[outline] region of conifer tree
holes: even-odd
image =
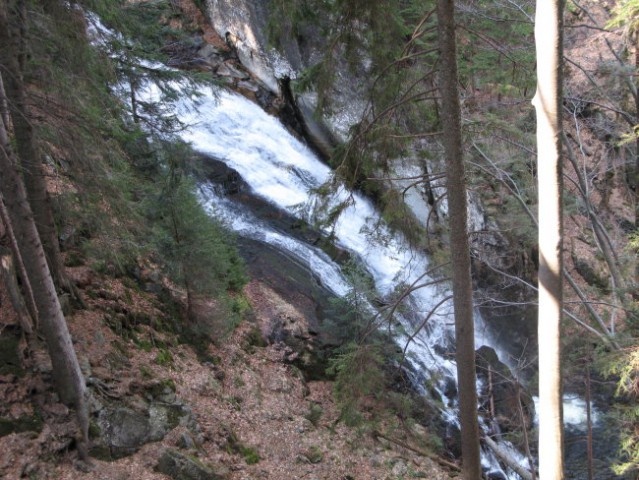
[[[27,36],[27,6],[25,0],[10,0],[2,4],[3,13],[0,20],[0,61],[4,74],[4,84],[12,120],[17,152],[24,178],[24,182],[39,233],[46,253],[47,261],[57,287],[75,294],[75,288],[66,275],[62,258],[51,204],[47,188],[42,157],[37,144],[31,113],[28,107],[28,97],[25,84],[26,60],[28,56]]]
[[[475,480],[481,478],[475,363],[473,298],[470,257],[467,223],[467,195],[461,131],[461,117],[458,88],[454,11],[454,0],[438,0],[437,5],[441,65],[439,79],[439,87],[441,94],[441,106],[440,119],[444,132],[443,137],[446,165],[446,179],[448,195],[451,258],[452,264],[453,302],[454,306],[457,368],[462,449],[462,465],[463,475],[466,480]]]
[[[45,339],[52,364],[52,373],[56,389],[63,403],[75,408],[80,432],[78,442],[80,457],[85,461],[88,457],[88,437],[89,415],[86,386],[55,288],[23,182],[18,172],[18,163],[11,147],[4,119],[0,117],[0,192],[8,210],[11,226],[18,240],[18,246],[32,287],[38,315],[40,329]],[[0,26],[6,19],[6,11],[0,8]],[[0,97],[0,102],[7,100]]]

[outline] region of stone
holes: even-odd
[[[220,76],[227,77],[236,78],[241,80],[245,80],[249,78],[247,74],[240,71],[236,68],[227,63],[222,63],[217,67],[216,74]]]
[[[94,443],[92,455],[102,459],[109,460],[121,458],[132,454],[148,443],[162,440],[167,433],[179,425],[192,429],[196,428],[190,408],[179,403],[169,404],[158,402],[152,402],[144,408],[139,404],[140,410],[134,410],[130,408],[121,406],[104,408],[100,412],[96,421],[96,429],[100,434]]]
[[[156,471],[164,474],[175,480],[222,480],[225,476],[218,473],[195,457],[184,455],[174,450],[167,449],[160,458],[156,467]]]
[[[480,394],[480,402],[485,410],[490,414],[489,384],[492,384],[492,399],[494,406],[494,415],[503,432],[517,431],[521,430],[520,405],[524,416],[525,428],[531,428],[535,414],[534,403],[530,394],[513,376],[508,367],[500,361],[494,349],[483,345],[476,353],[476,359],[477,376],[483,381],[486,386]]]
[[[8,327],[2,331],[2,335],[0,335],[0,375],[15,375],[19,377],[22,377],[24,373],[22,366],[20,351],[20,331],[18,328]]]
[[[188,433],[182,433],[179,438],[177,444],[178,447],[187,450],[192,450],[196,449],[196,444],[192,436]]]

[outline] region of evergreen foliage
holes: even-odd
[[[609,377],[618,378],[616,394],[621,400],[615,404],[612,414],[615,415],[621,427],[620,456],[618,463],[612,466],[613,471],[618,475],[624,475],[639,471],[639,437],[637,433],[639,426],[639,407],[637,403],[639,396],[639,348],[632,347],[626,351],[606,356],[600,367],[603,374]]]
[[[172,134],[183,127],[165,107],[167,99],[175,99],[178,94],[192,94],[194,86],[203,80],[198,74],[168,69],[165,64],[180,61],[191,46],[189,33],[169,26],[180,17],[169,1],[139,2],[88,0],[81,2],[26,2],[28,22],[25,46],[25,80],[31,87],[28,92],[35,136],[51,170],[63,185],[53,197],[58,226],[69,261],[79,264],[91,257],[95,269],[107,274],[126,275],[135,271],[141,259],[150,255],[157,256],[175,283],[189,288],[193,294],[216,299],[221,315],[233,319],[243,313],[242,300],[233,299],[246,281],[243,264],[230,236],[222,225],[207,214],[198,202],[195,188],[185,171],[191,151]],[[130,103],[136,95],[136,89],[153,82],[161,93],[157,101]],[[87,23],[94,32],[92,39],[87,36]],[[130,87],[130,91],[122,99],[123,87]],[[114,30],[106,33],[103,24]]]
[[[184,145],[174,144],[167,144],[165,153],[169,158],[169,164],[163,180],[163,188],[150,194],[146,199],[148,216],[153,226],[153,243],[160,262],[165,265],[172,278],[189,289],[196,295],[214,295],[218,292],[239,291],[246,281],[243,263],[231,241],[231,237],[223,228],[221,224],[207,215],[198,201],[195,191],[195,186],[175,163],[181,162],[180,156],[189,154],[189,150]]]

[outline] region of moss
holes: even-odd
[[[169,350],[164,349],[160,349],[155,359],[155,363],[158,365],[163,366],[171,366],[173,363],[173,357]]]
[[[91,421],[89,427],[88,434],[89,432],[89,438],[93,440],[94,439],[96,439],[100,437],[102,433],[100,426],[95,421]]]
[[[172,379],[168,378],[148,386],[146,390],[153,398],[157,398],[170,392],[175,393],[177,391],[175,382]]]
[[[305,414],[305,418],[311,422],[316,428],[323,413],[323,408],[317,403],[312,403],[310,407],[308,412]]]
[[[253,326],[247,334],[245,338],[245,342],[244,349],[248,352],[252,352],[254,347],[264,348],[268,345],[262,334],[258,326]]]
[[[185,418],[189,412],[181,405],[171,405],[167,407],[167,423],[170,429],[173,429],[180,425]]]
[[[304,456],[308,459],[310,463],[315,464],[320,463],[323,459],[323,454],[321,450],[318,446],[312,446],[304,452]]]
[[[256,448],[243,445],[235,433],[231,431],[228,431],[224,447],[227,453],[232,454],[239,454],[243,457],[247,464],[251,465],[258,463],[261,459],[256,449]]]
[[[244,459],[247,464],[250,465],[257,464],[261,459],[256,449],[252,447],[248,447],[242,446],[240,448],[240,452]]]
[[[132,335],[132,339],[134,343],[137,346],[142,350],[146,352],[150,352],[153,348],[153,344],[149,340],[145,340],[141,339],[136,335]]]
[[[110,461],[114,460],[114,458],[109,447],[101,445],[95,445],[90,450],[90,456],[98,460],[105,461]]]
[[[16,419],[12,419],[0,418],[0,437],[14,433],[31,432],[41,432],[43,425],[43,420],[38,414],[22,417]]]

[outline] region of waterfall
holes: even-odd
[[[318,214],[317,209],[321,202],[309,192],[327,182],[331,176],[330,168],[317,159],[311,151],[287,132],[277,120],[243,97],[223,91],[216,95],[204,95],[197,100],[197,108],[187,100],[178,104],[178,116],[191,127],[181,135],[184,140],[190,142],[196,150],[222,160],[230,167],[237,171],[257,195],[290,214],[311,221]],[[336,244],[358,256],[373,279],[379,296],[383,298],[391,294],[396,286],[413,284],[428,269],[429,261],[422,253],[412,250],[405,239],[399,234],[390,232],[381,222],[379,214],[368,199],[342,188],[326,209],[340,202],[349,202],[332,229]],[[442,379],[455,375],[454,363],[435,351],[451,350],[453,337],[450,325],[453,321],[451,301],[445,301],[431,317],[428,327],[422,335],[417,336],[409,350],[429,371],[443,374]],[[320,263],[324,270],[334,272],[335,267],[328,267],[326,263],[331,261],[318,248],[307,246],[302,250],[297,242],[290,239],[284,242],[263,224],[256,224],[237,208],[210,191],[201,193],[207,206],[229,220],[233,229],[254,238],[259,234],[264,242],[276,242],[302,261]],[[427,286],[417,291],[411,299],[414,316],[422,319],[451,292],[449,286],[444,284]],[[337,294],[344,295],[344,279],[338,283],[333,276],[324,282]],[[429,283],[430,278],[425,276],[419,283]],[[409,333],[413,325],[405,325]]]
[[[330,231],[337,245],[357,256],[370,275],[381,298],[389,297],[398,286],[418,283],[427,285],[414,292],[409,299],[412,320],[399,316],[403,329],[396,334],[398,345],[407,344],[407,354],[415,369],[422,372],[422,380],[429,378],[443,405],[442,415],[450,423],[457,424],[457,400],[448,398],[445,392],[451,381],[456,382],[456,366],[448,353],[454,350],[453,314],[450,285],[434,282],[434,278],[423,274],[429,269],[429,260],[425,255],[412,249],[401,234],[390,231],[384,224],[372,203],[363,196],[340,187],[328,204],[310,192],[331,180],[332,171],[304,145],[297,140],[274,118],[244,97],[224,91],[201,91],[199,97],[183,98],[175,105],[180,120],[191,126],[180,135],[198,151],[221,160],[238,173],[256,195],[289,214],[307,221],[313,221],[322,211],[345,201],[347,205]],[[349,285],[336,264],[320,249],[279,232],[209,186],[203,185],[199,191],[202,202],[209,211],[223,218],[231,228],[240,235],[270,244],[308,266],[326,287],[342,297],[349,291]],[[478,312],[476,316],[476,347],[487,345],[500,351],[492,340]],[[496,461],[486,452],[483,461],[486,470],[500,471]],[[414,336],[415,325],[420,323],[429,316],[427,326]]]

